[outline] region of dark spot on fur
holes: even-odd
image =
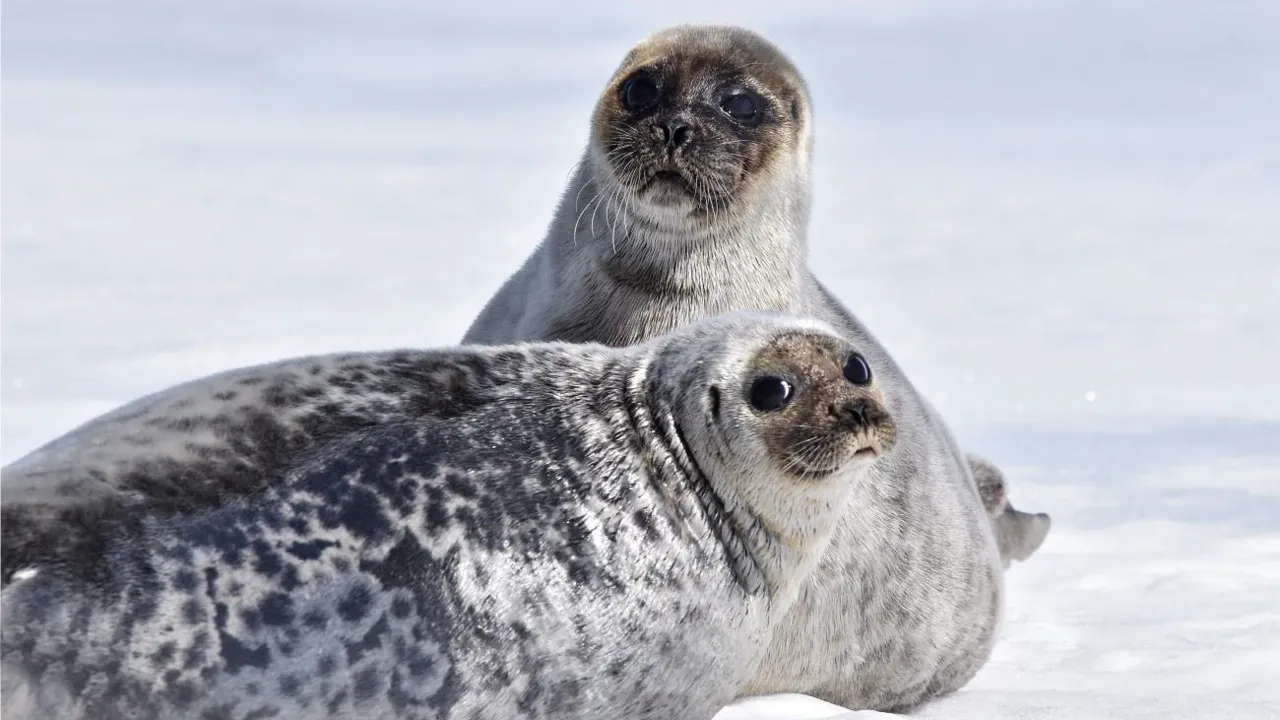
[[[445,487],[451,493],[459,497],[471,499],[476,497],[477,491],[473,482],[465,476],[460,473],[454,472],[448,472],[445,477]]]
[[[181,709],[187,708],[195,701],[196,695],[196,689],[190,682],[176,682],[176,677],[174,680],[170,680],[167,694],[171,702],[177,707]]]
[[[347,696],[347,692],[344,688],[343,690],[339,690],[329,702],[327,706],[328,712],[332,715],[337,715],[339,709],[346,700]]]
[[[306,542],[295,542],[286,549],[289,553],[302,560],[314,560],[319,558],[325,549],[337,546],[336,542],[318,539]]]
[[[204,609],[197,599],[192,598],[184,601],[181,612],[183,621],[190,626],[194,626],[203,623],[207,617]]]
[[[206,709],[201,715],[201,720],[235,720],[233,713],[235,707],[235,703],[226,703],[221,705],[216,706]]]
[[[248,713],[244,716],[244,720],[268,720],[277,716],[280,712],[280,708],[267,705],[265,705],[253,711]]]
[[[324,627],[327,623],[327,616],[321,609],[310,609],[303,617],[303,621],[306,626],[313,629],[318,629]]]
[[[403,619],[408,617],[412,610],[412,606],[409,601],[402,597],[397,597],[393,602],[391,606],[391,612],[393,616],[398,619]]]
[[[257,556],[257,562],[255,568],[258,572],[268,577],[273,577],[279,573],[282,567],[282,562],[279,554],[274,551],[266,541],[262,540],[256,540],[253,545],[254,550]]]
[[[269,407],[279,408],[290,404],[290,397],[282,383],[278,382],[265,388],[262,393],[262,399]]]
[[[290,564],[285,567],[280,580],[280,587],[285,592],[290,592],[297,588],[300,584],[297,569],[294,565]]]
[[[652,541],[658,539],[658,534],[654,526],[651,514],[645,510],[635,510],[632,515],[632,519],[635,525],[643,532],[646,539]]]
[[[232,568],[240,568],[242,563],[242,551],[248,540],[242,528],[233,524],[219,523],[212,521],[204,521],[187,527],[185,534],[186,538],[193,546],[210,548],[218,550],[220,561],[225,565]]]
[[[235,637],[226,632],[229,610],[227,604],[214,600],[215,626],[219,637],[220,654],[225,664],[226,671],[231,674],[235,674],[245,667],[267,668],[270,657],[269,650],[265,644],[252,649],[243,644]],[[215,568],[206,568],[206,591],[211,599],[216,598],[216,582],[218,574]]]
[[[170,662],[176,654],[176,644],[172,641],[167,641],[151,655],[151,659],[152,663],[157,666],[163,666]],[[175,670],[170,672],[178,672]],[[167,681],[172,683],[172,680]]]
[[[374,696],[378,689],[379,685],[378,675],[374,667],[368,667],[356,674],[354,682],[353,693],[354,699],[358,702],[366,701]]]
[[[389,628],[384,614],[360,640],[350,643],[346,647],[348,666],[353,666],[369,651],[381,647],[382,643],[382,637]]]
[[[318,674],[322,677],[333,674],[337,668],[337,664],[336,659],[331,656],[325,656],[319,660],[317,667]]]
[[[369,588],[363,585],[358,585],[351,588],[347,594],[337,605],[338,614],[348,622],[354,623],[366,616],[369,611],[373,598]]]
[[[339,523],[353,534],[371,540],[378,540],[385,536],[389,529],[389,522],[382,510],[376,495],[368,489],[360,487],[353,490],[344,503],[339,516]]]
[[[442,500],[441,502],[430,502],[426,509],[426,517],[429,528],[438,528],[446,526],[450,520],[450,513]]]
[[[235,390],[218,391],[212,395],[212,398],[218,401],[225,402],[233,400],[239,395]]]
[[[205,664],[209,642],[209,633],[201,631],[197,634],[186,654],[186,658],[183,665],[183,669],[191,670],[201,665]]]
[[[287,674],[280,678],[279,685],[281,693],[288,697],[293,697],[297,696],[300,690],[301,686],[299,679],[295,675]]]
[[[249,667],[264,669],[269,666],[270,656],[268,647],[264,644],[256,648],[250,648],[242,643],[235,637],[220,631],[221,653],[227,672],[234,675],[239,672],[242,668]]]
[[[198,577],[194,572],[188,569],[182,569],[177,572],[173,582],[173,588],[180,593],[186,594],[194,592],[198,586]]]
[[[422,592],[419,584],[428,567],[434,569],[435,560],[424,550],[413,535],[406,532],[381,562],[361,562],[360,570],[372,576],[386,589],[405,588],[415,592]],[[393,604],[393,614],[398,606],[403,606],[405,616],[410,612],[406,601],[400,597]]]
[[[258,610],[251,608],[241,610],[241,620],[250,632],[256,634],[260,632],[262,624]]]

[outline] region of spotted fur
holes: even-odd
[[[801,692],[853,709],[904,710],[960,688],[986,663],[996,641],[1002,604],[1004,565],[1035,552],[1048,530],[1048,516],[1007,511],[987,516],[967,458],[942,420],[870,331],[827,290],[806,265],[813,133],[811,101],[802,76],[779,50],[755,33],[734,27],[678,26],[654,34],[632,50],[610,80],[594,111],[591,138],[541,245],[491,298],[463,337],[467,343],[562,340],[627,346],[720,313],[763,308],[824,319],[865,352],[900,430],[897,447],[872,466],[873,481],[856,488],[829,551],[774,638],[769,658],[743,693]],[[640,137],[648,117],[632,118],[618,110],[619,83],[635,71],[654,67],[677,90],[665,112],[701,118],[703,91],[729,76],[758,89],[778,108],[794,105],[794,111],[765,117],[766,129],[698,147],[700,168],[742,167],[746,177],[732,187],[732,197],[715,200],[726,212],[706,212],[696,192],[683,204],[670,201],[671,191],[651,202],[631,189],[641,182],[632,175],[655,166],[615,152],[614,139]]]
[[[95,421],[4,469],[5,563],[21,563],[1,593],[4,718],[90,720],[193,718],[477,719],[710,718],[748,680],[765,651],[770,631],[794,598],[830,536],[843,497],[868,466],[850,445],[844,465],[825,480],[795,482],[772,461],[759,427],[771,421],[746,409],[738,392],[773,343],[786,342],[793,375],[815,377],[803,364],[821,362],[833,378],[851,347],[820,322],[760,315],[724,317],[627,350],[561,344],[309,357],[221,374],[152,395]],[[892,426],[872,393],[810,382],[814,408],[845,395],[869,404],[876,453],[892,446]],[[812,433],[848,432],[834,423]]]

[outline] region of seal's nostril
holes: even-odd
[[[868,422],[867,417],[867,407],[865,401],[860,399],[845,404],[843,408],[843,416],[846,421],[851,427],[858,428],[865,426]]]
[[[658,123],[661,133],[661,139],[665,144],[669,148],[675,149],[687,143],[691,137],[692,131],[691,127],[685,122],[680,120],[669,120],[667,121]]]

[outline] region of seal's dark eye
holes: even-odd
[[[745,92],[738,92],[727,96],[721,101],[721,108],[728,115],[736,120],[747,122],[753,122],[759,118],[761,103],[758,97],[751,93]]]
[[[757,379],[752,385],[750,391],[750,402],[753,408],[760,411],[776,411],[786,406],[791,400],[794,394],[792,385],[785,380],[777,377],[768,376]]]
[[[848,358],[843,369],[843,374],[846,380],[852,383],[860,386],[869,384],[871,380],[871,371],[869,365],[862,356],[857,353],[853,353]]]
[[[645,108],[654,103],[658,96],[658,87],[652,79],[644,75],[638,75],[627,80],[622,89],[622,100],[627,110],[634,112]]]

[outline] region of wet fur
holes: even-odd
[[[1001,618],[1004,567],[1011,557],[1026,558],[1040,545],[1049,521],[1026,523],[1010,508],[989,519],[969,464],[941,417],[916,390],[876,338],[806,268],[810,196],[811,106],[802,76],[778,50],[755,34],[737,28],[684,26],[663,31],[639,44],[615,72],[594,112],[591,139],[542,243],[485,306],[463,338],[470,344],[552,339],[626,346],[710,316],[742,309],[767,309],[826,319],[866,354],[898,429],[898,446],[871,468],[869,481],[856,486],[831,546],[772,642],[768,659],[743,693],[801,692],[853,709],[905,710],[964,686],[986,662],[994,645]],[[797,110],[778,120],[781,131],[762,135],[760,158],[722,213],[648,206],[617,185],[600,141],[616,118],[617,83],[654,57],[684,73],[736,65],[772,96],[794,98]]]

